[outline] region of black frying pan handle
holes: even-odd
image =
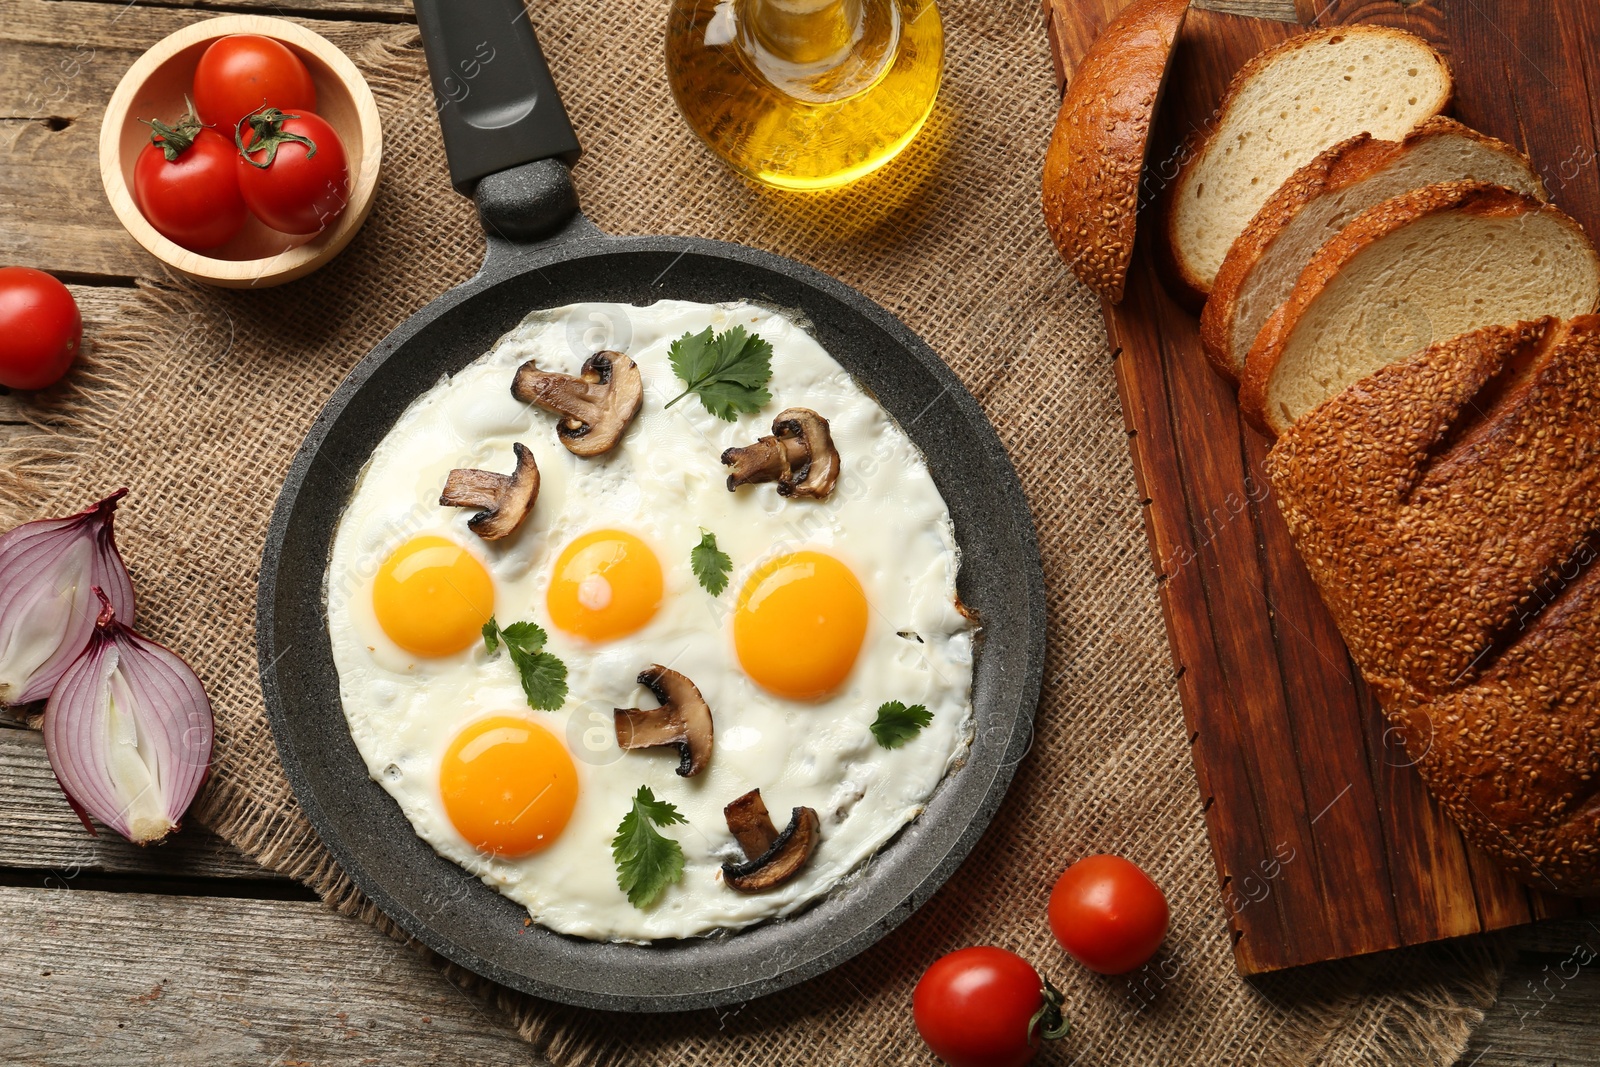
[[[580,156],[580,147],[520,0],[413,0],[433,88],[453,184],[462,194],[472,196],[481,178],[525,164],[558,159],[571,166]]]

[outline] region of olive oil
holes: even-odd
[[[666,51],[668,76],[677,104],[692,129],[722,159],[756,181],[787,189],[827,189],[861,178],[891,160],[916,136],[932,110],[943,69],[943,30],[935,0],[674,0],[669,16]]]

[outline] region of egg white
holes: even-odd
[[[947,508],[911,439],[801,326],[782,313],[750,304],[710,305],[666,300],[647,307],[582,303],[534,313],[477,362],[441,382],[409,407],[371,457],[338,526],[325,581],[329,630],[346,719],[369,770],[434,850],[525,907],[536,922],[562,933],[597,939],[640,941],[698,935],[792,913],[836,886],[919,814],[941,780],[965,755],[971,732],[972,626],[956,608],[957,549]],[[428,532],[448,537],[482,560],[495,582],[497,620],[539,622],[569,672],[569,696],[559,712],[530,711],[507,655],[489,656],[481,643],[452,657],[418,659],[387,640],[373,612],[370,588],[381,561],[408,539]],[[734,604],[747,575],[772,556],[806,547],[834,553],[856,573],[871,606],[868,628],[856,666],[841,688],[820,702],[795,702],[761,690],[740,668],[731,639]],[[547,850],[516,860],[484,855],[466,843],[445,815],[437,781],[442,753],[473,719],[507,713],[538,721],[565,740],[579,773],[580,795],[566,831]],[[620,640],[593,646],[554,627],[544,605],[553,561],[571,539],[596,528],[627,529],[653,547],[665,573],[662,606],[646,627]],[[626,351],[640,367],[646,388],[643,409],[618,446],[600,459],[575,458],[557,440],[554,415],[516,401],[508,390],[517,367],[531,358],[543,369],[575,374],[590,352]],[[740,324],[773,344],[772,404],[731,424],[714,418],[692,396],[664,408],[683,389],[668,363],[669,343],[685,333]],[[789,406],[811,407],[829,419],[844,473],[826,501],[785,500],[768,484],[727,491],[721,452],[768,434],[775,413]],[[715,750],[709,769],[692,779],[678,778],[676,748],[622,752],[615,743],[612,708],[655,706],[634,677],[651,663],[663,663],[693,680],[714,712]],[[767,893],[741,894],[722,884],[720,864],[744,859],[725,826],[723,805],[757,786],[781,830],[792,806],[812,806],[822,819],[822,844],[800,875]],[[678,807],[687,822],[664,830],[684,848],[685,876],[647,909],[634,908],[618,886],[609,844],[641,783]],[[438,506],[439,489],[454,466],[510,471],[513,441],[532,449],[543,478],[537,505],[519,532],[488,544],[468,531],[469,511]],[[868,731],[880,704],[890,699],[927,705],[933,722],[903,747],[885,751]],[[704,529],[735,562],[729,587],[717,598],[700,588],[688,561]]]

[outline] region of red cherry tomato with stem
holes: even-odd
[[[216,40],[202,55],[195,72],[193,97],[202,122],[229,137],[242,118],[269,105],[288,111],[315,111],[317,103],[316,89],[308,68],[287,46],[271,38],[255,35],[233,35]]]
[[[1034,1058],[1041,1040],[1064,1038],[1070,1027],[1061,1014],[1062,995],[1022,957],[1001,948],[979,946],[957,950],[936,961],[921,977],[913,994],[913,1012],[917,1029],[931,1050],[952,1067],[1020,1067]]]
[[[74,298],[64,284],[45,272],[25,267],[0,267],[0,384],[14,389],[35,390],[54,384],[64,375],[81,348],[82,319]]]
[[[1053,889],[1047,910],[1052,931],[1065,950],[1086,967],[1103,974],[1123,974],[1139,968],[1155,954],[1169,929],[1170,911],[1164,894],[1136,864],[1116,855],[1093,855],[1077,861],[1064,872]]]
[[[152,120],[151,143],[143,149],[135,164],[134,198],[142,214],[158,232],[190,251],[204,251],[225,244],[239,232],[249,216],[238,185],[235,146],[215,131],[202,127],[191,104],[190,112],[174,126]]]
[[[245,203],[258,218],[272,228],[288,234],[313,234],[333,223],[348,202],[349,178],[344,148],[332,125],[310,112],[287,114],[276,108],[267,108],[246,117],[236,134],[238,180]]]

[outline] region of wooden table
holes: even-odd
[[[38,733],[4,723],[0,738],[0,1062],[36,1065],[155,1063],[185,1065],[528,1064],[536,1061],[498,1013],[454,987],[432,968],[362,922],[334,915],[301,886],[261,869],[200,829],[192,828],[160,850],[141,851],[109,835],[87,836],[57,790]],[[128,313],[134,279],[155,276],[150,259],[119,229],[101,192],[95,160],[100,113],[116,81],[142,46],[193,16],[182,7],[292,14],[314,25],[322,19],[391,23],[413,19],[409,0],[299,0],[284,13],[270,0],[166,0],[128,21],[123,0],[0,0],[0,212],[0,264],[25,264],[54,272],[71,283],[91,334]],[[1475,1067],[1600,1063],[1600,966],[1578,967],[1571,961],[1600,958],[1600,921],[1577,920],[1527,927],[1511,935],[1519,955],[1493,1010],[1461,1063]],[[24,429],[28,403],[0,392],[0,442]],[[1272,15],[1285,0],[1206,0],[1214,7]],[[129,25],[167,27],[142,41]]]

